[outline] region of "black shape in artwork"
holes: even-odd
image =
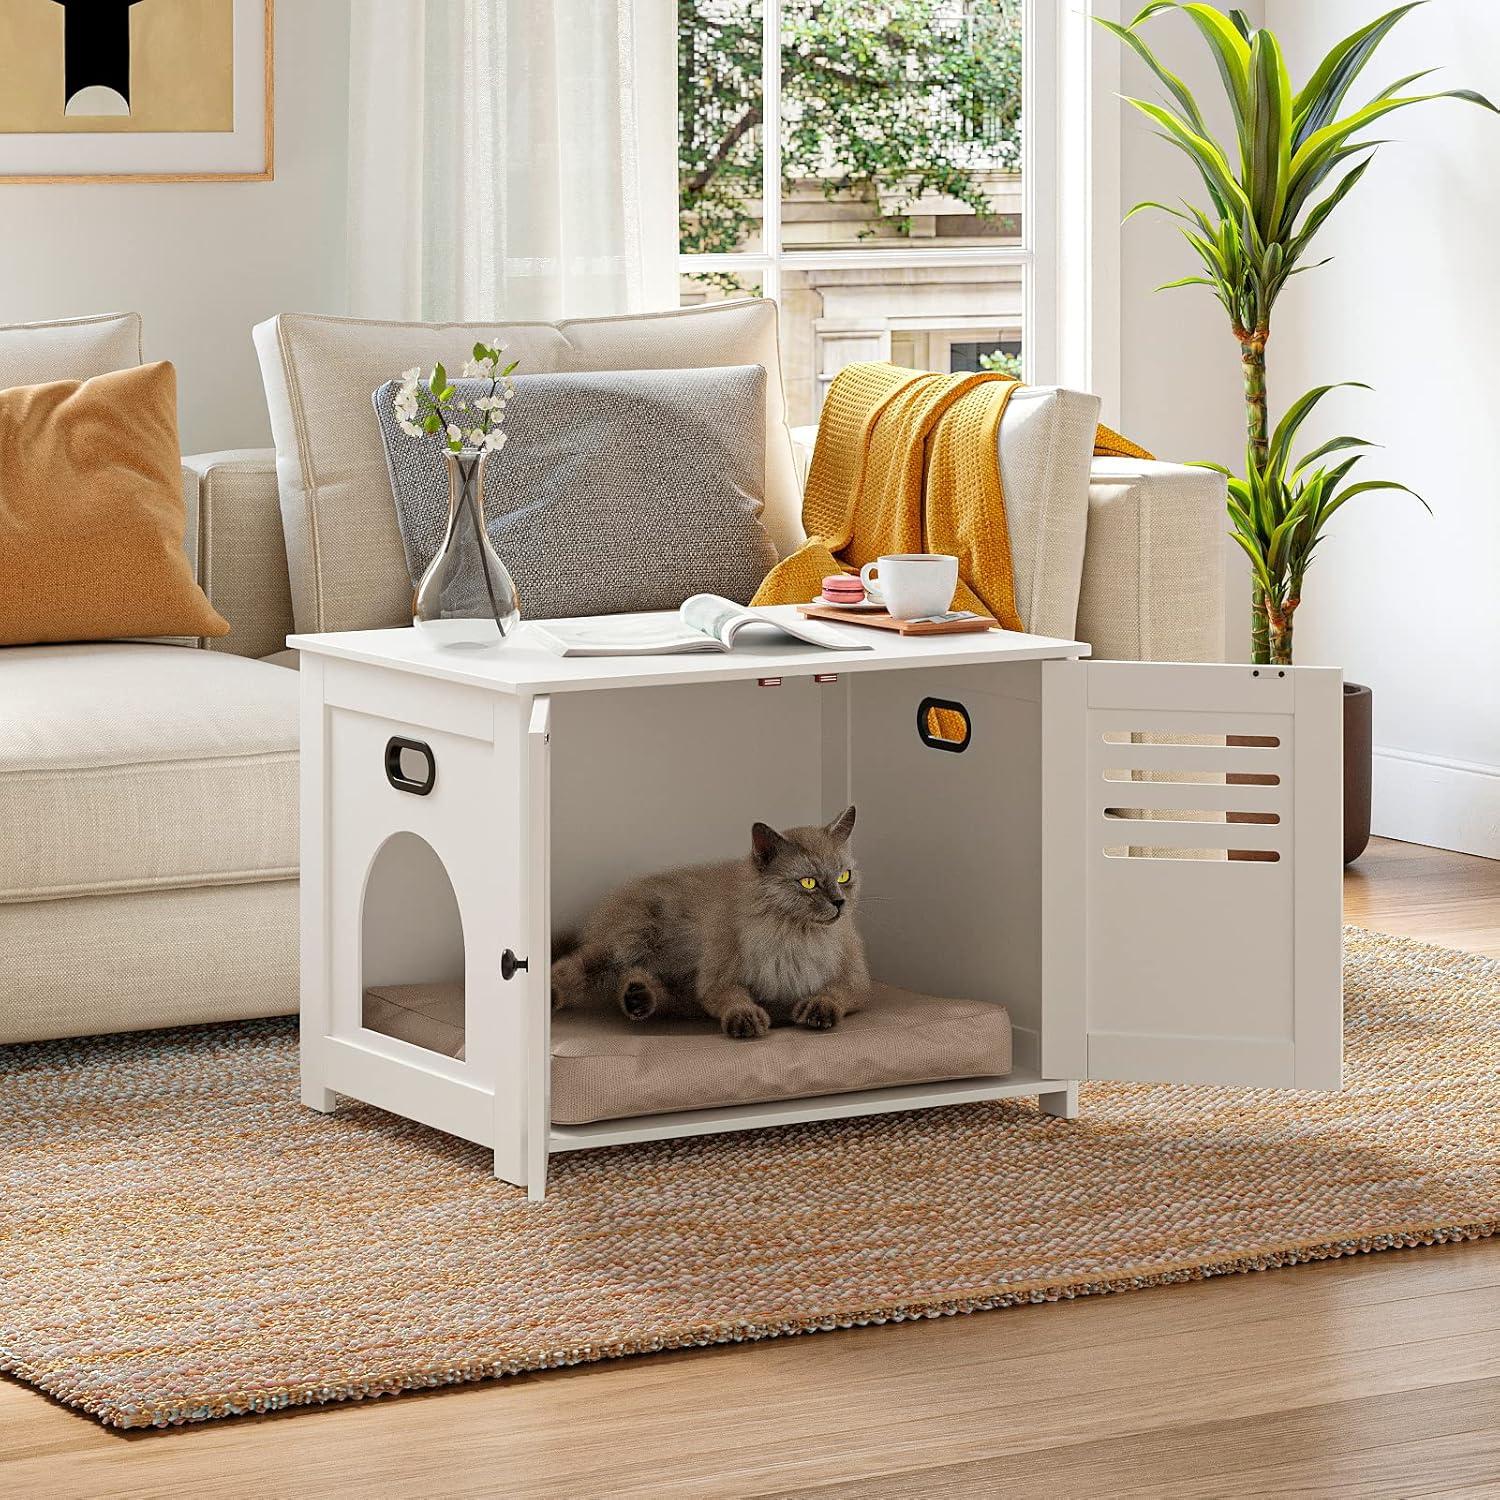
[[[80,90],[92,86],[106,87],[118,93],[128,107],[130,100],[130,49],[129,12],[139,0],[54,0],[64,8],[64,107]]]

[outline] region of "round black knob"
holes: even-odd
[[[511,949],[507,948],[503,952],[501,962],[501,970],[502,978],[507,981],[511,980],[518,970],[529,970],[529,959],[518,959]]]

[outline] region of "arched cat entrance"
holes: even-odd
[[[362,1024],[365,1028],[450,1057],[465,1056],[464,982],[465,966],[463,923],[453,885],[441,858],[426,840],[412,831],[398,831],[386,839],[374,853],[366,878],[360,915]]]

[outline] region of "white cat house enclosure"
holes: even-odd
[[[911,639],[859,632],[874,650],[838,652],[791,646],[722,655],[566,660],[528,642],[526,631],[494,652],[441,651],[410,629],[293,637],[302,654],[302,1099],[326,1112],[338,1091],[492,1148],[496,1175],[541,1197],[549,1154],[599,1145],[1011,1096],[1038,1096],[1052,1113],[1071,1114],[1079,1078],[1337,1089],[1340,1082],[1341,677],[1335,669],[1086,662],[1086,645],[1011,633]],[[608,889],[636,874],[743,853],[753,820],[784,826],[829,820],[851,801],[860,809],[854,844],[864,877],[860,918],[874,978],[915,991],[1003,1005],[1011,1015],[1015,1068],[1008,1074],[569,1125],[552,1123],[550,934],[576,923]],[[390,1036],[366,1008],[368,989],[463,984],[460,1055]],[[940,727],[928,710],[957,709]]]

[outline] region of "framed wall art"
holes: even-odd
[[[267,181],[273,177],[273,0],[0,0],[0,183]]]

